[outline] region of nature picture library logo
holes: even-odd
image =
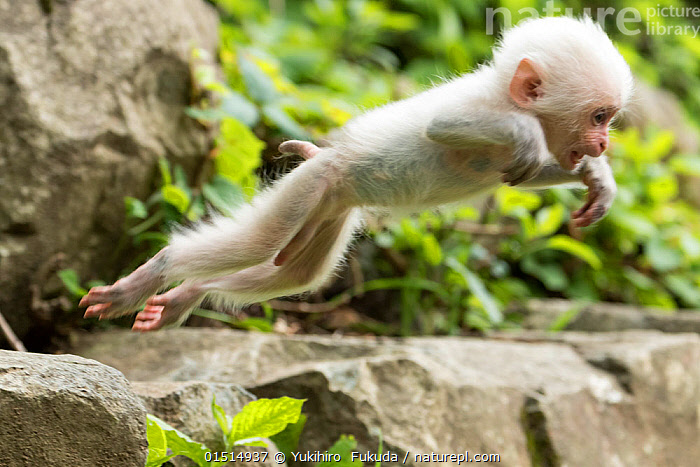
[[[603,26],[607,18],[614,18],[616,28],[624,35],[636,35],[644,32],[648,35],[687,35],[693,38],[700,37],[700,6],[672,6],[660,4],[642,10],[632,7],[628,7],[618,10],[612,7],[586,8],[574,11],[574,9],[555,7],[553,0],[548,0],[541,10],[531,7],[520,8],[515,12],[520,19],[532,19],[544,16],[555,16],[561,14],[568,16],[589,16]],[[513,12],[506,7],[486,8],[486,34],[494,35],[494,21],[497,15],[502,16],[504,28],[513,27]]]

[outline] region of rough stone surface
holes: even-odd
[[[525,302],[521,309],[516,310],[524,314],[523,327],[527,329],[534,329],[547,330],[564,314],[574,311],[575,315],[566,325],[565,329],[575,331],[600,332],[620,331],[635,329],[653,329],[671,333],[695,332],[700,334],[700,315],[697,311],[675,312],[670,312],[666,310],[643,309],[628,305],[608,303],[592,303],[588,304],[559,299],[535,299]]]
[[[46,293],[59,284],[47,280],[57,253],[64,253],[67,263],[83,272],[97,268],[104,272],[118,269],[114,247],[123,227],[123,196],[146,197],[156,178],[157,157],[164,156],[192,170],[207,152],[209,142],[205,130],[183,113],[190,102],[191,83],[188,62],[193,47],[216,50],[218,20],[214,9],[201,0],[109,0],[28,1],[0,0],[0,213],[0,307],[18,334],[23,335],[31,322],[29,285],[36,284]]]
[[[384,449],[401,454],[410,453],[409,464],[415,466],[415,453],[499,453],[502,465],[576,465],[695,466],[700,453],[698,416],[700,396],[700,337],[694,334],[665,335],[654,330],[593,335],[567,332],[551,335],[539,332],[495,335],[493,339],[443,338],[382,339],[282,336],[207,329],[178,329],[146,335],[118,332],[77,337],[76,353],[95,358],[124,371],[130,380],[170,381],[197,379],[239,384],[261,397],[293,396],[309,399],[304,406],[309,418],[299,450],[325,450],[342,434],[352,434],[358,439],[360,452],[376,452],[379,432],[383,435]]]
[[[70,355],[58,356],[0,351],[0,466],[7,467],[46,466],[64,467],[68,466],[83,467],[144,466],[147,454],[146,431],[146,413],[143,403],[131,392],[128,381],[116,370],[92,360]]]

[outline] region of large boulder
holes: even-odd
[[[138,397],[132,393],[127,380],[116,370],[92,360],[70,355],[56,356],[14,352],[0,350],[0,458],[0,465],[7,467],[42,466],[51,467],[84,467],[143,466],[147,455],[145,407]]]
[[[376,452],[380,433],[386,450],[408,458],[408,465],[417,465],[416,454],[443,453],[498,454],[503,465],[579,465],[694,466],[700,455],[698,413],[700,394],[700,337],[695,334],[666,335],[653,331],[610,333],[601,336],[579,333],[498,334],[492,339],[439,338],[381,339],[283,336],[208,329],[176,329],[145,335],[122,332],[78,336],[75,352],[121,369],[130,380],[159,382],[197,380],[240,384],[259,397],[291,396],[308,399],[304,407],[309,417],[299,450],[324,452],[341,434],[353,434],[359,442],[358,450]]]
[[[216,50],[218,20],[215,10],[202,0],[116,0],[20,1],[0,0],[0,190],[0,307],[18,334],[24,335],[30,323],[30,289],[33,284],[44,290],[52,285],[45,280],[58,253],[63,253],[69,263],[84,272],[98,268],[103,273],[118,269],[114,249],[123,226],[123,196],[145,197],[154,184],[157,158],[165,156],[191,170],[201,161],[209,146],[207,132],[183,113],[190,102],[191,82],[188,64],[193,47]]]
[[[624,304],[599,302],[595,303],[579,302],[562,299],[532,299],[516,305],[513,310],[523,315],[522,327],[529,329],[548,330],[563,319],[567,320],[564,329],[572,331],[601,332],[621,331],[635,329],[653,329],[671,333],[700,332],[700,314],[697,310],[687,311],[673,311],[649,308],[642,308]]]

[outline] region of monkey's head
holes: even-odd
[[[597,158],[606,150],[609,142],[608,127],[611,120],[627,103],[633,91],[633,78],[628,65],[598,24],[586,17],[579,20],[566,17],[550,17],[527,21],[507,31],[495,51],[493,65],[497,75],[497,85],[504,89],[512,104],[538,117],[544,130],[549,150],[565,170],[573,170],[585,154]]]

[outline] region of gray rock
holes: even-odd
[[[191,83],[188,63],[193,46],[215,51],[217,46],[218,17],[212,7],[199,0],[122,0],[22,1],[0,0],[0,142],[0,284],[0,307],[20,337],[25,334],[31,318],[29,285],[35,284],[41,293],[54,291],[60,286],[57,280],[47,281],[57,266],[55,254],[62,253],[66,264],[85,272],[99,270],[102,276],[121,267],[113,250],[123,230],[123,196],[146,197],[157,175],[156,160],[164,155],[192,172],[208,149],[209,141],[205,130],[183,112],[191,102]]]
[[[13,352],[0,350],[0,448],[0,465],[7,467],[42,466],[108,467],[119,466],[144,466],[147,454],[146,431],[146,413],[143,403],[131,392],[128,381],[116,370],[94,361],[71,355],[56,356]]]
[[[159,381],[201,379],[239,384],[261,397],[293,396],[307,399],[304,408],[309,417],[299,450],[324,451],[342,434],[353,434],[359,442],[358,450],[376,452],[380,431],[385,449],[398,454],[401,459],[409,452],[408,464],[417,465],[415,454],[464,452],[498,454],[503,465],[579,465],[694,466],[700,453],[698,415],[700,375],[700,337],[693,334],[666,335],[649,331],[594,335],[567,332],[551,335],[543,333],[498,334],[491,339],[439,338],[385,339],[341,338],[312,336],[294,337],[205,329],[179,329],[145,335],[122,332],[78,336],[76,352],[122,369],[129,379]],[[158,359],[157,355],[168,355],[167,360]]]
[[[524,315],[523,328],[532,329],[548,330],[559,318],[568,313],[573,312],[572,318],[566,324],[565,329],[573,331],[602,332],[607,332],[637,329],[653,329],[673,333],[693,332],[700,333],[700,314],[696,311],[684,311],[672,312],[612,303],[584,303],[560,299],[535,299],[525,302],[518,311]]]

